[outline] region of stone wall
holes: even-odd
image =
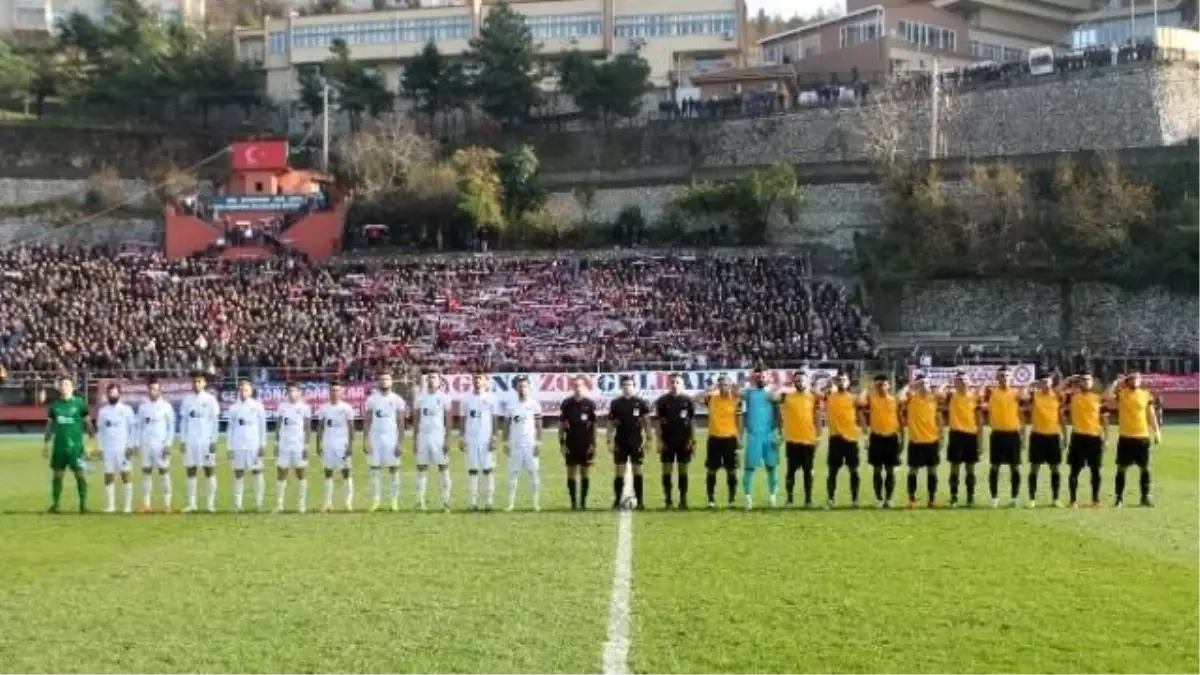
[[[965,336],[1014,336],[1033,341],[1084,343],[1122,348],[1178,350],[1195,350],[1200,342],[1198,297],[1193,294],[1177,294],[1158,289],[1135,292],[1104,284],[1084,283],[1059,286],[1021,281],[945,281],[908,285],[901,294],[898,331],[944,331]]]
[[[0,218],[0,246],[45,244],[52,245],[87,246],[110,244],[162,244],[162,219],[128,218],[96,218],[77,224],[64,224],[38,217],[22,218]]]
[[[878,185],[866,183],[839,183],[823,185],[808,185],[804,187],[806,200],[795,223],[791,223],[780,213],[773,214],[771,241],[781,245],[818,245],[846,251],[852,250],[855,233],[879,227],[881,222],[882,192]],[[624,207],[633,206],[639,208],[647,224],[654,224],[661,218],[664,208],[684,189],[679,184],[662,186],[598,189],[593,192],[590,207],[585,209],[577,192],[556,192],[551,194],[550,200],[575,223],[585,218],[596,223],[612,223]]]
[[[1195,65],[1124,66],[1036,78],[1016,86],[976,91],[950,97],[943,118],[943,155],[978,157],[1060,151],[1158,147],[1200,137],[1200,96]],[[661,121],[637,128],[534,134],[524,138],[536,147],[544,169],[568,183],[579,182],[575,175],[650,166],[666,166],[715,169],[769,164],[779,161],[809,163],[864,160],[868,155],[864,127],[896,128],[900,152],[925,157],[930,134],[928,102],[916,99],[895,110],[895,124],[880,124],[880,109],[869,106],[834,109],[806,109],[785,115],[726,121]],[[206,168],[219,175],[228,163],[217,153],[230,139],[215,135],[20,126],[0,126],[0,176],[42,178],[83,178],[100,168],[111,167],[127,178],[145,178],[150,168],[163,163],[187,168],[207,159]]]
[[[943,156],[983,157],[1063,151],[1158,147],[1200,137],[1200,89],[1195,65],[1171,64],[1156,66],[1130,66],[1084,71],[1036,80],[1034,84],[978,91],[951,97],[942,115]],[[660,122],[646,127],[585,134],[565,133],[531,138],[547,172],[567,175],[648,165],[688,166],[697,169],[771,164],[780,161],[803,163],[865,160],[871,144],[866,128],[897,128],[894,138],[898,152],[915,157],[928,156],[930,121],[928,102],[919,100],[896,106],[802,110],[788,115],[725,121]]]
[[[22,206],[55,200],[68,200],[78,203],[83,203],[89,189],[88,179],[32,179],[0,178],[0,207]],[[121,179],[120,184],[121,199],[136,202],[135,206],[139,206],[148,188],[147,181],[135,179]]]

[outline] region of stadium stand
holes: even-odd
[[[320,368],[326,371],[363,368],[382,361],[461,368],[532,369],[549,366],[628,367],[668,361],[700,367],[800,360],[855,359],[872,354],[870,319],[843,285],[809,276],[803,262],[789,256],[757,257],[472,257],[453,260],[347,260],[317,266],[298,258],[244,264],[206,259],[169,260],[144,250],[78,249],[29,247],[0,250],[0,269],[8,270],[0,281],[0,360],[13,370],[87,369],[92,372],[244,367]]]

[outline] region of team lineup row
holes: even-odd
[[[621,395],[610,403],[606,433],[609,450],[618,468],[613,480],[613,506],[621,505],[626,464],[632,468],[632,503],[644,509],[642,467],[645,446],[656,445],[662,462],[665,505],[673,506],[673,479],[677,474],[680,508],[687,508],[688,466],[692,458],[697,403],[708,406],[707,504],[714,508],[717,473],[725,469],[730,503],[734,503],[740,467],[745,505],[750,509],[756,470],[765,469],[770,504],[776,504],[780,445],[786,449],[787,502],[793,504],[797,473],[801,474],[805,505],[812,507],[813,462],[819,436],[829,432],[826,507],[833,506],[839,470],[847,469],[853,505],[859,504],[860,428],[868,428],[867,447],[877,507],[891,507],[902,447],[907,450],[909,507],[915,506],[919,470],[925,469],[930,506],[937,506],[937,467],[943,445],[950,463],[950,505],[957,506],[960,482],[965,483],[967,505],[975,501],[975,471],[988,427],[989,489],[993,505],[999,505],[1000,468],[1009,467],[1012,505],[1018,504],[1022,450],[1028,448],[1030,506],[1035,505],[1039,467],[1049,468],[1053,504],[1059,505],[1064,438],[1068,438],[1069,490],[1074,505],[1081,470],[1091,470],[1092,502],[1099,503],[1101,457],[1108,439],[1108,410],[1118,414],[1116,501],[1122,504],[1126,467],[1139,466],[1143,505],[1150,505],[1149,449],[1159,438],[1158,420],[1137,374],[1121,379],[1101,396],[1087,374],[1056,383],[1046,377],[1029,392],[1009,386],[1007,371],[999,370],[996,385],[977,391],[959,374],[953,387],[935,389],[919,378],[897,395],[881,377],[868,392],[853,393],[844,378],[835,378],[818,392],[802,370],[789,387],[769,386],[757,371],[746,389],[739,389],[722,377],[711,391],[685,395],[681,378],[672,378],[669,392],[650,405],[635,394],[632,379],[621,382]],[[215,473],[219,407],[199,374],[180,408],[178,421],[155,383],[136,413],[122,401],[116,384],[97,416],[99,454],[104,458],[107,510],[114,510],[115,478],[125,482],[125,511],[132,508],[131,464],[135,448],[141,452],[144,510],[150,509],[153,472],[162,475],[164,505],[170,509],[170,450],[173,429],[177,429],[187,477],[187,511],[197,510],[197,472],[206,475],[208,510],[216,510]],[[484,509],[493,506],[495,447],[508,457],[509,507],[514,507],[519,474],[529,474],[534,508],[540,507],[541,405],[530,396],[527,382],[518,382],[516,396],[504,402],[491,396],[482,377],[461,405],[459,435],[467,458],[470,505],[477,507],[483,481]],[[334,475],[343,475],[346,508],[354,508],[349,448],[353,447],[355,412],[334,384],[330,401],[314,413],[303,401],[298,387],[288,387],[288,400],[279,407],[276,434],[277,508],[282,509],[289,471],[299,480],[299,510],[305,509],[309,439],[315,422],[317,452],[325,472],[324,510],[332,507]],[[385,374],[363,407],[364,449],[370,470],[372,510],[382,506],[381,470],[386,468],[391,478],[390,508],[400,508],[400,453],[408,414],[406,401],[392,391],[391,377]],[[443,508],[449,508],[452,407],[436,374],[430,374],[415,394],[414,427],[418,508],[425,508],[428,466],[438,467]],[[239,399],[228,411],[228,446],[234,474],[234,509],[242,510],[245,472],[252,475],[256,509],[264,499],[263,458],[268,444],[267,415],[248,382],[240,382]],[[586,507],[599,418],[582,377],[560,407],[559,449],[566,461],[571,508]],[[51,405],[46,445],[54,475],[52,511],[58,508],[64,470],[73,468],[84,504],[84,434],[92,429],[85,408],[66,379],[60,383],[60,400]],[[499,443],[495,442],[493,419],[500,419]]]

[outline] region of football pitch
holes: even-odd
[[[63,517],[41,515],[49,501],[49,473],[37,437],[0,437],[0,671],[7,672],[666,672],[1104,672],[1198,672],[1200,552],[1197,427],[1172,425],[1154,455],[1156,508],[851,510],[844,474],[835,511],[703,510],[704,468],[691,467],[691,512],[663,512],[658,460],[646,461],[646,513],[611,513],[612,465],[595,466],[589,512],[569,512],[564,469],[551,436],[543,444],[543,512],[466,513],[466,477],[462,453],[453,453],[455,513],[414,512],[413,454],[405,452],[402,513],[76,516],[73,479],[67,477]],[[95,462],[89,475],[93,511],[104,507],[101,476]],[[228,463],[221,462],[220,509],[230,509],[232,489]],[[1112,445],[1105,455],[1103,500],[1112,504]],[[366,470],[359,452],[356,479],[360,507],[366,505]],[[173,465],[177,510],[185,493],[178,455]],[[321,478],[310,481],[309,507],[320,506]],[[815,491],[821,501],[826,472],[819,458]],[[268,464],[267,505],[274,506],[274,478]],[[863,470],[864,503],[871,502],[870,470]],[[498,475],[497,503],[504,504],[507,477]],[[1043,471],[1039,499],[1048,502],[1049,478]],[[518,510],[530,505],[525,478]],[[980,493],[986,496],[985,465],[980,465]],[[1136,502],[1136,470],[1128,489]],[[1079,493],[1090,494],[1085,471]]]

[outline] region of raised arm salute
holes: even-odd
[[[1134,372],[1114,383],[1109,398],[1115,405],[1118,415],[1118,435],[1115,486],[1116,498],[1115,507],[1122,508],[1126,477],[1126,471],[1131,464],[1139,467],[1140,505],[1146,507],[1154,506],[1151,496],[1150,452],[1152,443],[1159,443],[1161,438],[1158,420],[1153,407],[1153,397],[1142,385],[1141,374]]]
[[[1072,378],[1067,382],[1071,389],[1068,395],[1069,423],[1069,436],[1067,461],[1069,468],[1068,486],[1071,506],[1077,509],[1077,496],[1080,474],[1085,466],[1090,470],[1092,506],[1100,506],[1101,472],[1102,457],[1108,436],[1108,413],[1104,409],[1103,396],[1095,390],[1093,375],[1086,373]]]

